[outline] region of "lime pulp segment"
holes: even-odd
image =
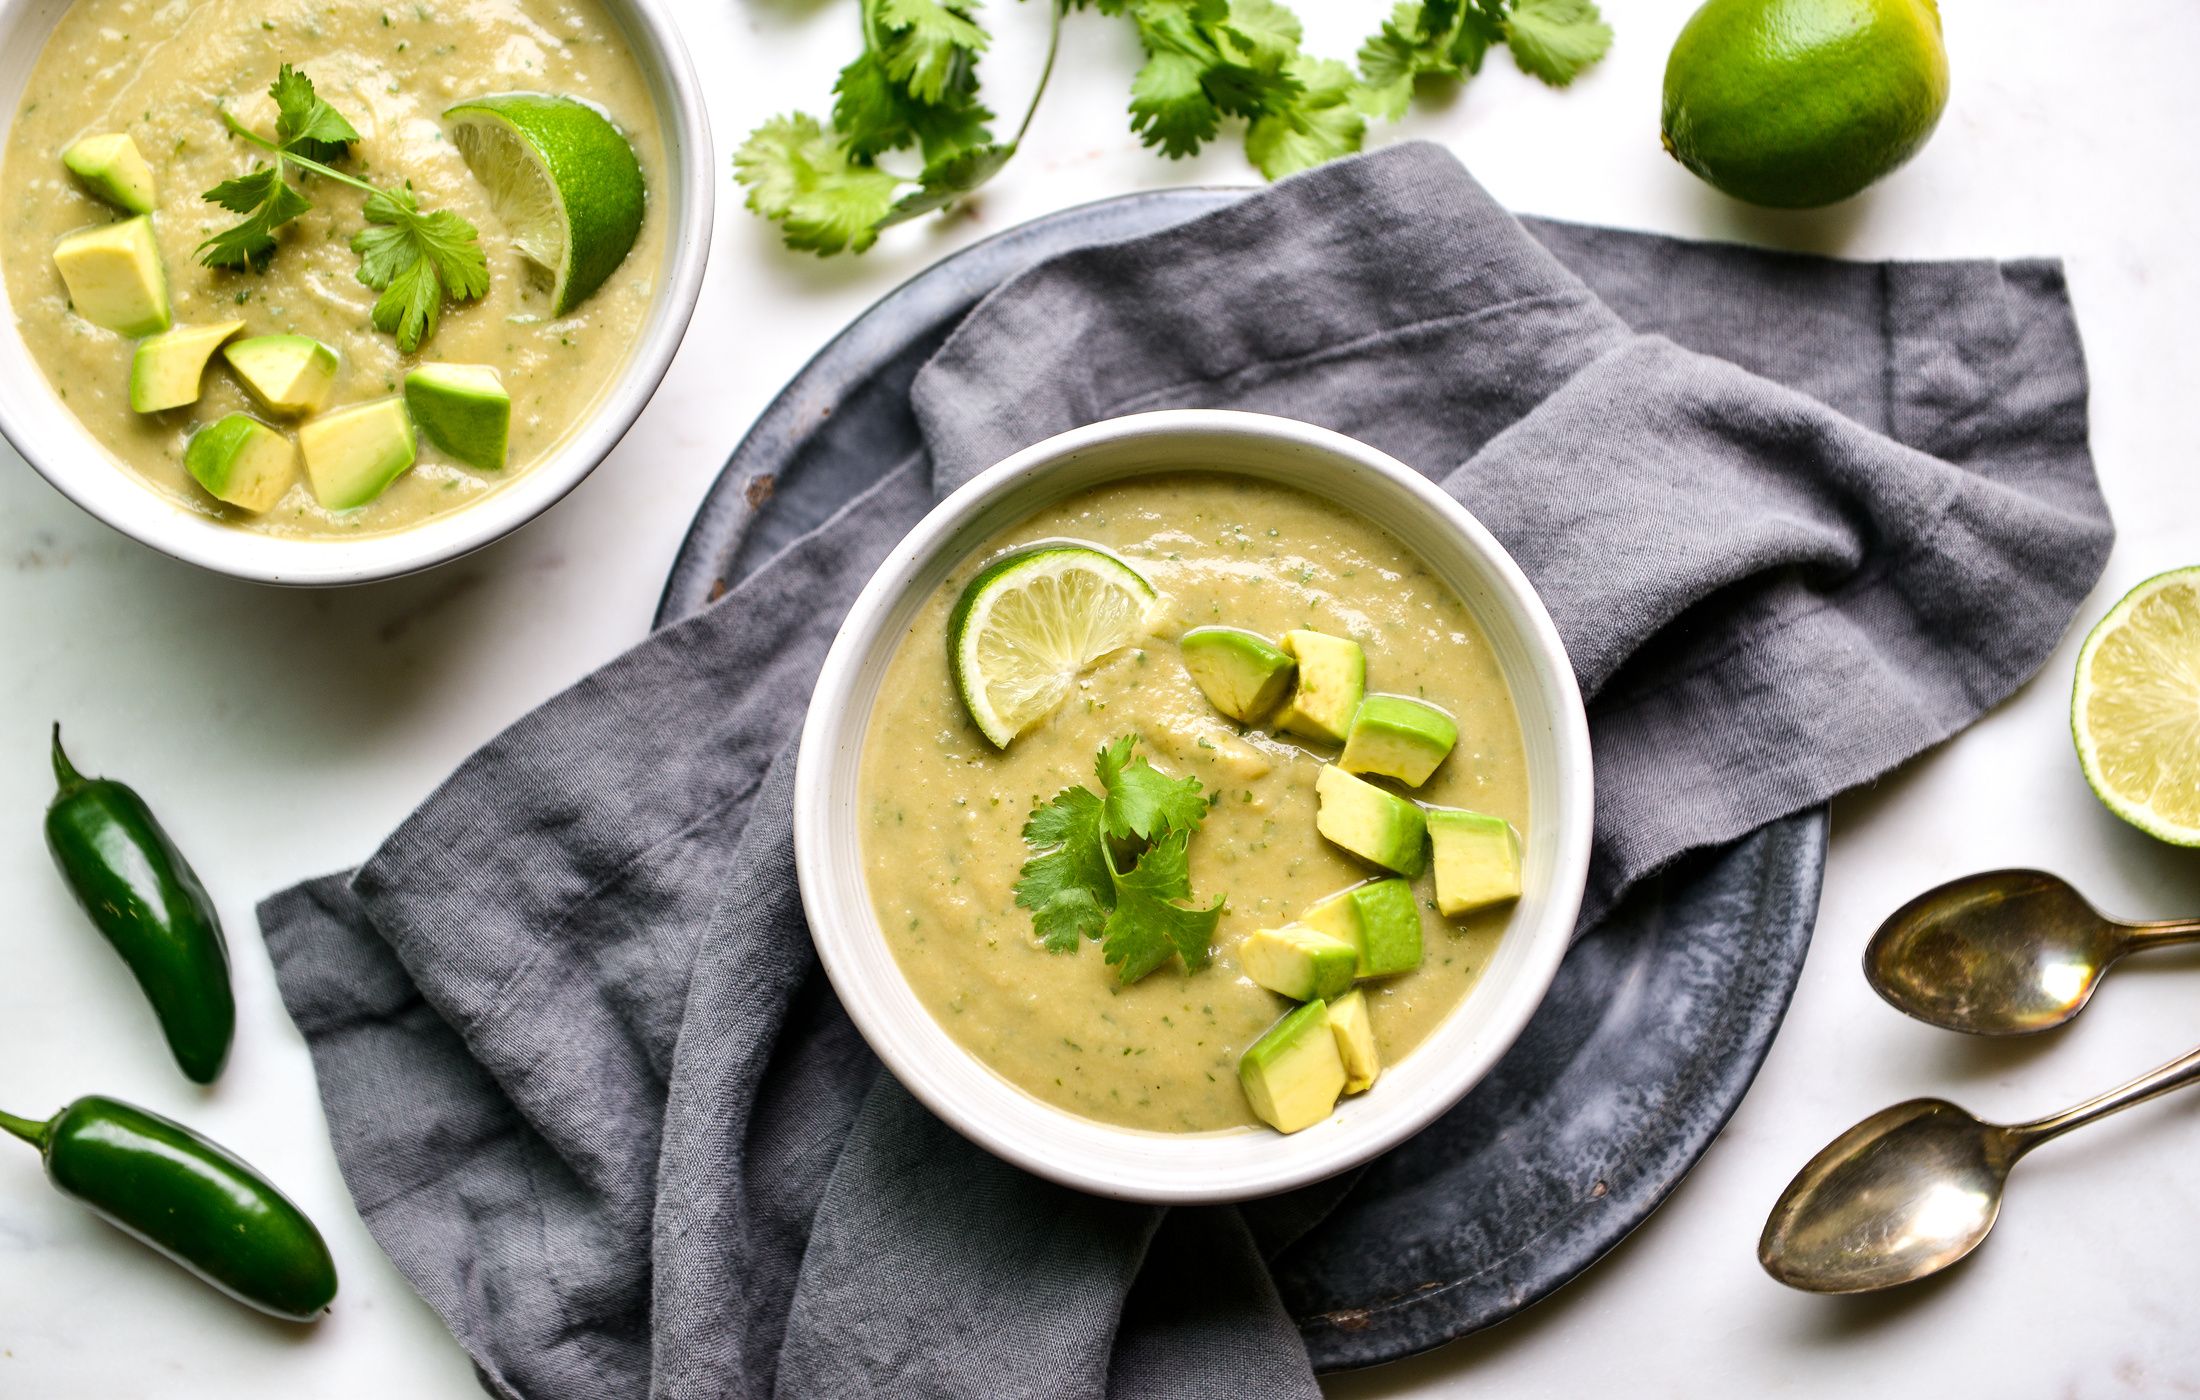
[[[1121,559],[1099,550],[1079,545],[1043,545],[1006,556],[984,569],[965,589],[949,621],[949,649],[954,681],[969,714],[990,742],[1004,749],[1017,735],[1053,711],[1085,668],[1138,637],[1156,595],[1150,584]]]
[[[2072,727],[2082,771],[2098,797],[2118,816],[2163,840],[2200,847],[2200,565],[2155,576],[2128,593],[2090,633],[2078,658],[2072,705]]]

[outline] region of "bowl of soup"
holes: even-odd
[[[312,0],[0,0],[0,110],[10,114],[0,154],[0,288],[10,328],[0,332],[0,431],[54,487],[104,522],[165,553],[225,574],[279,584],[341,584],[395,576],[457,557],[512,531],[562,497],[610,453],[659,384],[692,314],[707,254],[715,180],[699,84],[662,0],[525,0],[331,5]]]
[[[1307,1184],[1366,1162],[1445,1112],[1499,1060],[1542,1000],[1569,942],[1586,878],[1593,798],[1585,716],[1562,644],[1527,579],[1480,523],[1425,477],[1369,446],[1315,426],[1262,415],[1200,410],[1138,414],[1074,430],[1020,452],[949,495],[897,546],[860,595],[826,659],[802,734],[794,807],[797,872],[814,942],[840,1000],[883,1063],[934,1113],[1001,1158],[1097,1195],[1166,1203],[1247,1199]]]

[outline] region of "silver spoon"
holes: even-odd
[[[1949,1029],[1981,1035],[2015,1035],[2042,1031],[2068,1022],[2083,1008],[2108,968],[2129,952],[2200,940],[2200,920],[2132,923],[2099,914],[2067,881],[2036,870],[2001,870],[1969,876],[1925,892],[1891,915],[1870,941],[1863,960],[1867,981],[1884,1000],[1912,1017]]]
[[[1839,1136],[1808,1163],[1783,1192],[1770,1214],[1758,1247],[1759,1262],[1775,1279],[1792,1287],[1816,1293],[1859,1293],[1911,1282],[1944,1269],[1970,1253],[1987,1235],[1997,1218],[2008,1172],[2017,1161],[2039,1144],[2122,1109],[2200,1080],[2200,1048],[2125,1085],[2058,1114],[2017,1125],[1991,1125],[1944,1099],[1916,1099],[1881,1111]]]

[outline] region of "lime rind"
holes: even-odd
[[[2097,797],[2119,818],[2168,843],[2200,847],[2200,565],[2155,575],[2128,592],[2089,633],[2077,660],[2071,707],[2071,728],[2082,772]]]
[[[539,93],[503,93],[472,99],[445,110],[453,145],[488,192],[492,206],[525,259],[546,275],[553,315],[564,316],[601,286],[630,252],[639,234],[646,207],[646,184],[632,146],[600,109],[574,98]]]
[[[1121,559],[1100,549],[1078,544],[1041,544],[1010,553],[987,566],[966,587],[949,619],[948,640],[954,684],[974,723],[991,743],[1001,748],[1059,706],[1082,671],[1140,636],[1156,596],[1151,584]]]

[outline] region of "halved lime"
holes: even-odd
[[[2072,729],[2083,773],[2099,799],[2118,816],[2168,843],[2200,847],[2200,565],[2156,575],[2131,591],[2094,627],[2079,654],[2072,704]]]
[[[1151,585],[1126,563],[1106,551],[1075,544],[1047,543],[1009,554],[983,569],[964,590],[948,622],[950,662],[956,687],[974,722],[993,744],[1002,748],[1060,704],[1081,671],[1139,636],[1156,595]]]
[[[506,93],[472,99],[445,110],[451,140],[477,179],[487,188],[492,206],[524,256],[544,272],[554,315],[564,316],[608,279],[633,246],[643,220],[646,196],[642,173],[632,147],[602,112],[574,98],[536,93]]]

